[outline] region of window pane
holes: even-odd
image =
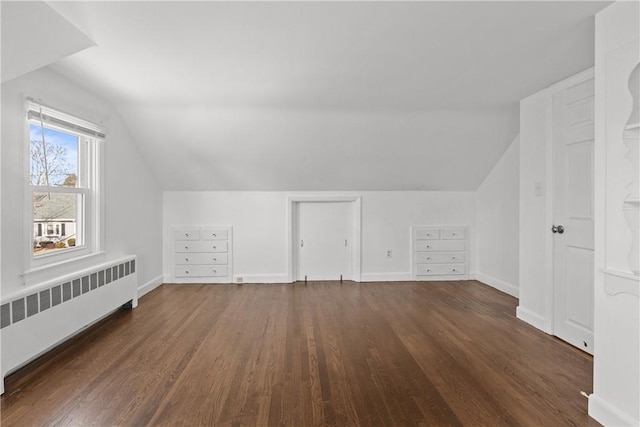
[[[30,123],[30,179],[31,185],[46,186],[62,186],[77,187],[79,169],[78,164],[79,138],[71,134],[44,127],[44,143],[42,129],[39,125]]]
[[[71,247],[82,246],[80,225],[79,221],[83,198],[83,194],[61,193],[51,193],[51,194],[36,192],[33,196],[33,251],[35,256],[55,252],[62,251]]]

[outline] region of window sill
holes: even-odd
[[[34,267],[22,274],[23,282],[23,286],[29,286],[46,282],[50,280],[56,280],[65,275],[72,274],[76,271],[86,268],[98,263],[104,262],[106,254],[104,251],[100,251],[68,259],[50,263]]]

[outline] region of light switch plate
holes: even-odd
[[[543,194],[543,183],[539,181],[536,181],[535,184],[535,196],[542,196]]]

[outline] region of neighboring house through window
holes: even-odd
[[[27,116],[29,139],[29,217],[29,266],[34,267],[59,262],[98,252],[101,248],[101,196],[102,170],[101,166],[102,146],[105,137],[103,129],[99,126],[41,104],[29,98],[27,102]]]

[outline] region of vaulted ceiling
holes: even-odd
[[[476,190],[518,132],[518,100],[538,90],[594,65],[594,14],[609,2],[437,2],[52,2],[48,4],[96,44],[92,47],[66,57],[49,65],[56,71],[93,90],[115,106],[164,189],[171,190]]]

